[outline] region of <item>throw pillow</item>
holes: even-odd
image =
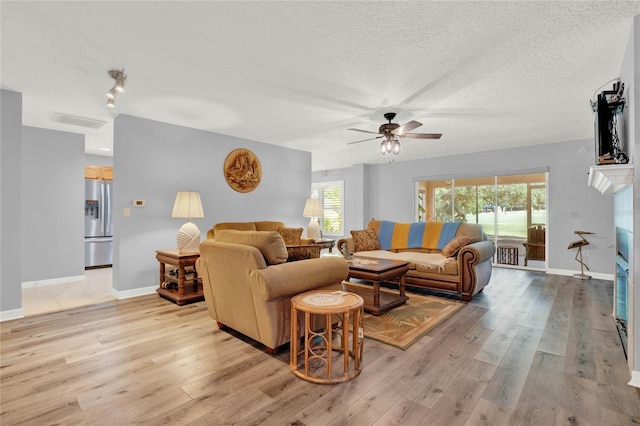
[[[300,239],[304,228],[295,228],[279,227],[278,232],[284,240],[286,246],[292,246],[301,244]]]
[[[376,233],[373,229],[368,228],[364,230],[349,231],[353,238],[354,243],[356,252],[362,251],[375,250],[379,250],[380,248],[378,237]]]
[[[461,248],[468,244],[469,244],[475,240],[471,237],[467,236],[459,236],[455,237],[443,248],[442,253],[445,257],[455,257],[458,253]]]
[[[265,259],[266,263],[269,265],[284,263],[287,261],[288,255],[283,239],[278,232],[272,231],[247,231],[221,230],[215,233],[215,241],[240,244],[253,246],[259,250]]]

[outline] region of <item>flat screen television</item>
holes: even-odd
[[[605,94],[602,93],[598,95],[597,99],[594,124],[595,128],[595,143],[596,141],[595,157],[597,165],[604,164],[612,164],[616,162],[615,158],[613,156],[613,136],[612,132],[613,118],[614,111],[610,108]]]

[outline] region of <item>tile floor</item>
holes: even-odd
[[[111,295],[112,285],[112,268],[99,268],[85,270],[85,279],[69,283],[46,286],[41,286],[23,289],[22,294],[23,311],[25,316],[29,316],[72,308],[75,307],[93,304],[116,299]]]

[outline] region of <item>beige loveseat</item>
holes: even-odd
[[[207,235],[207,239],[215,239],[215,232],[219,230],[257,231],[278,231],[283,228],[291,229],[293,228],[287,228],[283,222],[279,221],[252,221],[248,222],[223,222],[215,224],[214,227],[208,230]],[[300,244],[303,245],[315,243],[315,239],[300,237]]]
[[[357,255],[375,257],[394,258],[410,261],[410,269],[404,276],[405,285],[458,294],[465,301],[469,301],[489,283],[492,270],[492,260],[495,250],[494,246],[487,238],[479,224],[468,223],[446,224],[441,223],[407,224],[376,220],[371,220],[364,231],[351,231],[360,241],[360,247],[356,247],[356,242],[353,237],[338,240],[338,248],[343,254],[346,248]],[[419,238],[413,238],[413,243],[408,235],[413,226],[421,226]],[[396,229],[395,234],[389,234],[389,229]],[[450,229],[450,235],[446,235],[445,229]]]
[[[316,244],[314,239],[301,237],[304,228],[294,228],[286,227],[284,223],[280,221],[255,221],[253,222],[224,222],[218,223],[207,232],[207,239],[215,239],[216,231],[226,230],[249,231],[274,231],[279,233],[284,240],[288,254],[288,261],[307,259],[320,257],[322,247]]]
[[[200,246],[200,257],[195,265],[203,282],[205,301],[211,316],[221,329],[228,327],[264,344],[269,352],[275,353],[277,348],[290,341],[290,297],[306,291],[319,289],[341,290],[341,284],[348,274],[348,264],[342,257],[326,257],[287,262],[288,255],[282,238],[276,231],[251,231],[217,230],[214,238],[203,241]]]

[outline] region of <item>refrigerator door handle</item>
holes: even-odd
[[[105,186],[104,182],[101,182],[100,187],[101,194],[100,213],[100,230],[102,234],[103,235],[104,235],[105,227],[105,195]]]
[[[105,212],[103,224],[104,223],[105,232],[104,235],[107,236],[113,236],[113,228],[112,219],[113,215],[112,204],[112,182],[105,182],[104,185],[105,190],[104,206]]]

